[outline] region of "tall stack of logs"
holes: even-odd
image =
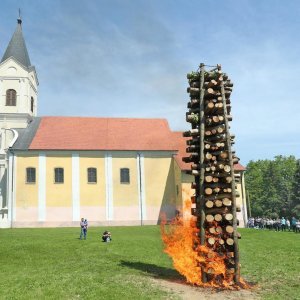
[[[197,226],[199,230],[200,244],[205,245],[225,258],[226,272],[228,276],[233,275],[235,284],[240,282],[239,270],[239,261],[237,223],[236,213],[237,209],[236,202],[237,193],[233,165],[238,163],[239,159],[231,149],[234,142],[234,135],[230,135],[229,128],[229,123],[232,119],[230,114],[231,108],[230,96],[232,91],[233,85],[227,74],[222,72],[220,64],[210,70],[205,70],[205,65],[201,63],[199,71],[187,74],[189,85],[187,91],[191,97],[187,105],[188,109],[185,120],[191,124],[191,130],[183,133],[183,137],[188,137],[186,151],[190,156],[182,158],[184,162],[191,163],[191,169],[188,173],[195,176],[195,182],[191,185],[195,190],[195,196],[192,200],[193,204],[192,212],[197,218]],[[210,280],[210,274],[213,274],[214,270],[203,266],[202,271],[202,281],[206,282]]]

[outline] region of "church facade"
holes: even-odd
[[[191,178],[185,175],[186,166],[181,162],[181,157],[185,155],[184,140],[180,133],[171,131],[166,120],[162,119],[110,118],[64,117],[37,117],[38,93],[38,80],[35,68],[31,64],[22,32],[22,22],[19,18],[17,27],[0,63],[0,227],[40,227],[77,226],[81,217],[87,218],[90,225],[137,225],[158,224],[162,213],[169,219],[175,217],[182,208],[183,201],[193,193],[190,187]],[[241,194],[241,205],[240,225],[247,221],[246,201],[243,180],[238,183]],[[243,177],[244,168],[238,165],[235,170]]]

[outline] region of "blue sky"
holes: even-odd
[[[300,1],[253,0],[193,1],[133,0],[113,1],[96,0],[82,1],[77,0],[25,1],[2,0],[0,6],[0,56],[2,56],[15,29],[19,7],[22,11],[23,31],[32,64],[36,67],[40,84],[38,115],[158,118],[167,118],[172,130],[188,130],[190,125],[185,122],[186,104],[188,100],[186,73],[197,69],[201,62],[211,65],[222,64],[223,70],[228,73],[234,83],[234,90],[232,94],[232,111],[233,119],[231,130],[236,136],[235,150],[244,165],[250,160],[271,159],[276,155],[293,155],[300,158],[300,97],[297,91],[300,66],[299,54],[300,46]]]

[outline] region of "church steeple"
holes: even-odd
[[[17,27],[12,37],[4,54],[2,58],[1,63],[5,61],[7,59],[11,57],[18,61],[20,63],[28,69],[31,65],[30,59],[28,53],[22,31],[22,21],[20,15],[17,21]]]
[[[38,93],[38,80],[35,68],[31,64],[25,42],[22,31],[22,18],[19,16],[16,29],[0,62],[0,129],[2,120],[6,122],[6,124],[12,128],[23,128],[37,115]]]

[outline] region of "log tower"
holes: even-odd
[[[234,142],[234,136],[230,134],[229,122],[233,119],[230,114],[231,108],[230,97],[233,85],[227,74],[222,72],[220,64],[209,70],[205,69],[205,65],[201,64],[197,72],[192,72],[187,75],[189,86],[187,90],[190,96],[190,100],[187,105],[188,109],[185,120],[191,124],[191,130],[183,133],[183,137],[188,137],[186,151],[190,156],[182,158],[184,162],[191,163],[191,169],[187,172],[195,176],[195,182],[191,185],[195,190],[195,196],[192,200],[192,213],[197,219],[197,226],[199,230],[199,238],[200,244],[206,246],[224,257],[226,274],[230,274],[237,285],[240,281],[239,259],[236,208],[236,201],[237,193],[233,165],[239,161],[232,149]],[[209,282],[211,276],[208,268],[202,268],[202,282]]]

